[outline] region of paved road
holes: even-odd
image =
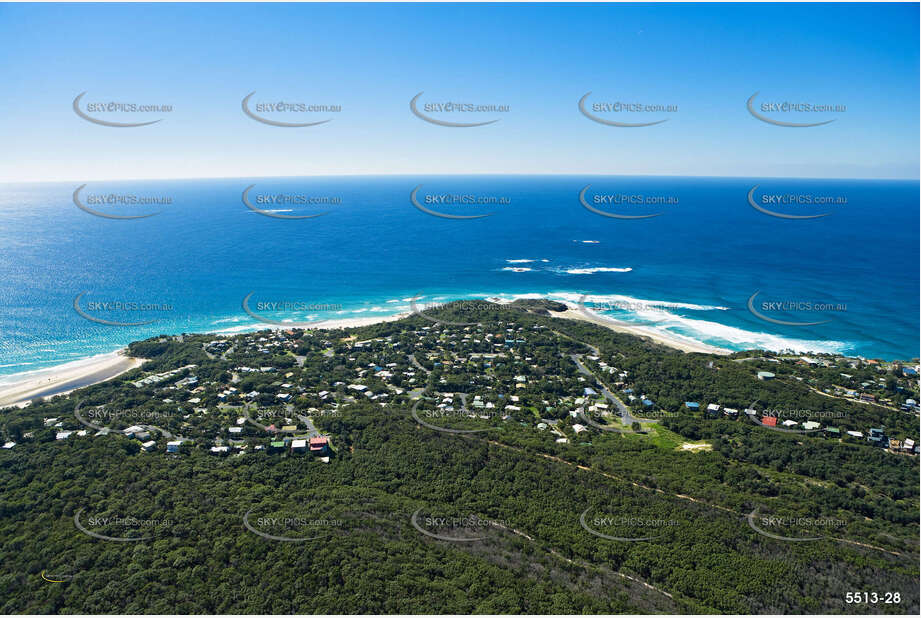
[[[595,381],[600,389],[604,397],[614,404],[614,405],[620,413],[624,424],[630,425],[634,422],[654,422],[653,420],[634,417],[631,413],[630,409],[593,374],[581,361],[581,355],[577,354],[570,354],[570,357],[577,366],[580,373],[592,377]]]
[[[409,354],[409,358],[412,364],[417,368],[428,374],[432,372],[426,368],[419,363],[414,354]]]

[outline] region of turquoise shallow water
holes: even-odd
[[[73,193],[82,182],[0,186],[0,375],[32,370],[116,349],[131,341],[162,333],[250,330],[267,325],[245,313],[241,301],[251,293],[248,308],[266,321],[297,322],[390,314],[410,309],[409,299],[420,295],[419,304],[469,297],[539,295],[577,303],[585,294],[589,306],[621,319],[721,347],[834,351],[888,359],[918,357],[918,182],[765,179],[479,176],[475,177],[352,177],[87,183],[76,198],[83,207],[108,215],[158,214],[143,219],[117,220],[92,215],[75,205]],[[779,214],[831,214],[807,221],[774,217],[752,208],[747,195],[756,184],[754,203]],[[822,205],[786,204],[769,196],[832,196],[833,201]],[[254,212],[244,204],[241,195],[250,184],[249,206],[282,216],[326,213],[310,219],[279,219]],[[578,198],[586,185],[585,203],[606,214],[659,216],[642,219],[618,219],[589,211]],[[475,219],[448,219],[422,212],[409,198],[416,187],[417,206],[445,215],[491,215]],[[118,323],[153,322],[129,326],[104,324],[86,317]],[[137,197],[154,203],[131,203]]]

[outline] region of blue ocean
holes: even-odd
[[[269,327],[251,314],[284,324],[391,315],[441,301],[471,298],[547,297],[685,339],[734,350],[754,348],[841,353],[887,360],[919,357],[918,182],[729,178],[520,176],[327,177],[21,184],[0,184],[0,374],[30,371],[118,349],[135,339],[186,332],[239,332]]]

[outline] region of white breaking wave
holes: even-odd
[[[592,274],[600,272],[632,272],[632,267],[619,268],[611,267],[590,267],[588,268],[578,268],[564,269],[564,272],[570,274]]]
[[[506,262],[509,263],[528,263],[533,262],[536,260],[530,259],[507,259]]]
[[[593,305],[603,305],[599,309],[604,310],[604,304],[616,308],[622,306],[629,309],[635,308],[656,307],[704,311],[717,310],[728,310],[728,307],[711,305],[701,305],[661,300],[653,300],[643,299],[622,295],[589,294],[585,295],[569,292],[557,292],[546,295],[551,298],[569,302],[573,304],[573,308],[578,308],[579,301]]]
[[[503,271],[520,272],[528,272],[533,270],[532,268],[524,267],[503,267],[502,269]]]

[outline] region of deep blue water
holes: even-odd
[[[32,370],[116,349],[132,341],[162,333],[245,330],[264,325],[242,312],[241,301],[251,291],[250,309],[263,300],[332,305],[332,310],[257,312],[273,319],[303,321],[390,314],[409,309],[407,299],[421,293],[426,301],[488,296],[545,295],[576,303],[583,293],[609,314],[722,347],[833,351],[887,359],[910,359],[919,355],[919,234],[918,182],[766,179],[478,176],[474,177],[362,177],[113,182],[89,183],[80,194],[85,205],[91,196],[111,193],[170,198],[172,203],[152,206],[92,205],[99,212],[122,214],[163,212],[145,219],[113,220],[91,215],[76,207],[72,195],[81,182],[0,186],[0,375]],[[765,205],[778,213],[832,214],[808,221],[777,218],[756,211],[746,200],[749,189],[760,183],[757,193],[844,196],[848,203],[819,206]],[[757,302],[787,300],[838,304],[834,311],[775,311],[769,307],[761,314],[787,322],[826,322],[813,326],[783,325],[757,318],[746,308],[750,296],[760,290]],[[595,194],[660,195],[672,204],[611,207],[592,201]],[[342,204],[269,206],[256,201],[266,194],[333,196]],[[510,203],[452,206],[426,203],[426,196],[446,193],[493,197]],[[251,212],[240,197],[251,183],[250,204],[284,214],[329,212],[313,219],[281,220]],[[160,311],[87,310],[97,300],[169,305]],[[410,203],[410,192],[421,183],[418,199],[427,208],[450,214],[495,214],[474,220],[449,220],[425,214]],[[587,211],[578,199],[586,184],[589,204],[606,212],[662,215],[637,221],[609,218]],[[158,319],[146,326],[111,326],[89,321],[74,311],[74,299],[84,291],[78,305],[88,314],[119,323]]]

